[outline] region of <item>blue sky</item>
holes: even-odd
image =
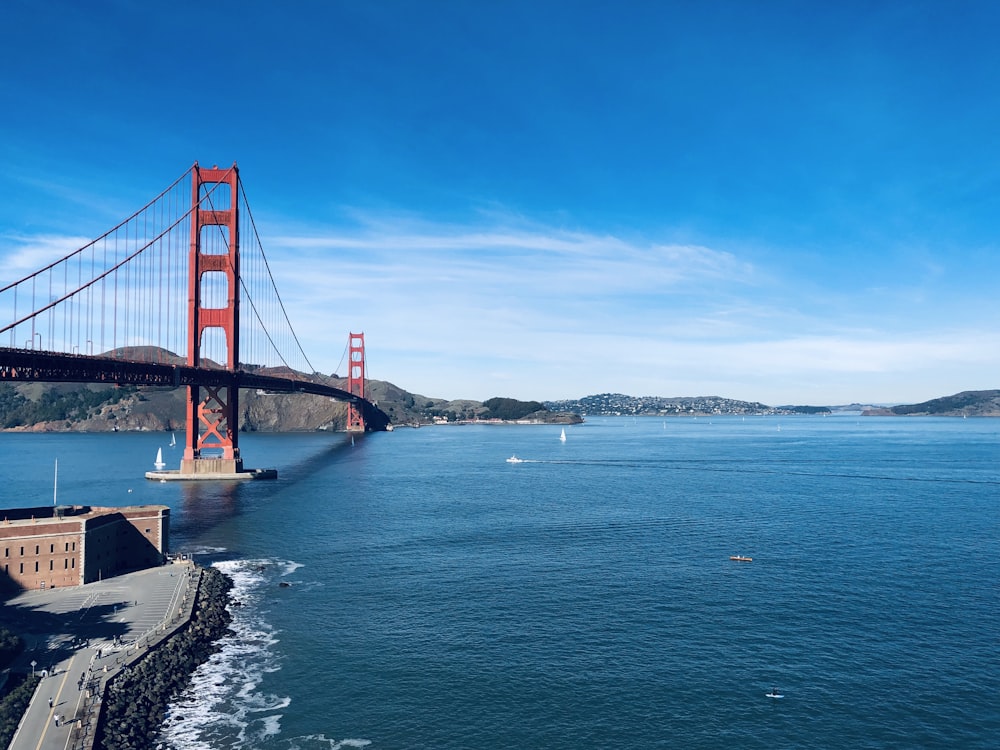
[[[349,330],[365,332],[370,376],[432,397],[554,399],[608,392],[661,396],[714,395],[772,403],[916,402],[965,390],[1000,387],[1000,258],[1000,99],[997,95],[999,4],[987,2],[337,2],[58,2],[9,0],[0,6],[0,269],[5,284],[20,266],[37,267],[99,235],[146,203],[193,163],[239,165],[261,239],[311,363],[326,373],[338,368]]]

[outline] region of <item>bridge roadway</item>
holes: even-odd
[[[200,386],[250,388],[283,393],[306,393],[328,397],[360,406],[367,430],[383,431],[389,420],[387,415],[370,402],[342,389],[310,381],[259,374],[253,372],[148,362],[0,347],[0,382],[52,382],[111,383],[121,385],[165,386],[169,387]]]
[[[148,648],[166,638],[188,621],[201,573],[191,562],[175,563],[123,575],[82,586],[35,590],[22,593],[4,603],[6,624],[26,641],[26,649],[13,666],[14,671],[45,673],[7,750],[87,750],[92,747],[99,703],[108,680],[143,656]]]

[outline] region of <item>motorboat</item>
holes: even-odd
[[[524,462],[524,460],[519,458],[515,455],[510,456],[512,457],[506,459],[507,464],[508,463],[520,463]]]
[[[732,561],[743,562],[749,563],[753,561],[752,557],[740,555],[733,555],[728,558]]]

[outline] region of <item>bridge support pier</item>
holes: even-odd
[[[223,480],[240,481],[264,479],[273,479],[277,477],[277,469],[244,469],[241,463],[238,470],[232,460],[208,458],[189,461],[182,460],[180,470],[146,471],[145,478],[156,481],[212,481]]]

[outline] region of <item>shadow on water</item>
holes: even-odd
[[[352,433],[344,436],[343,442],[337,442],[297,462],[290,465],[279,474],[279,483],[282,489],[293,487],[300,482],[304,481],[328,466],[334,461],[345,458],[355,451],[359,451],[365,449],[365,443],[369,436],[363,433]]]
[[[299,461],[282,467],[276,480],[183,482],[177,483],[180,491],[178,512],[171,516],[171,549],[175,551],[185,549],[210,530],[241,515],[249,504],[268,501],[273,496],[307,480],[333,462],[365,447],[365,435],[357,434],[331,444]],[[199,559],[205,560],[204,549]]]

